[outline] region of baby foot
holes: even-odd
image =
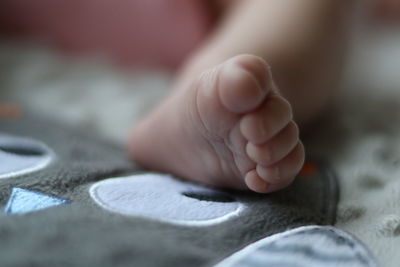
[[[298,137],[298,128],[293,120],[290,104],[280,95],[275,87],[267,64],[260,58],[249,55],[242,55],[233,58],[205,72],[188,88],[176,91],[134,129],[129,145],[132,157],[141,165],[150,169],[169,173],[198,182],[216,186],[240,189],[248,188],[256,192],[265,193],[278,190],[289,185],[302,167],[304,159],[304,149]]]

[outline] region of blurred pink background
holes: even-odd
[[[32,1],[17,0],[2,0],[0,4],[0,31],[8,37],[28,39],[47,42],[64,51],[80,54],[102,54],[110,57],[121,63],[130,65],[163,66],[174,68],[180,65],[183,60],[205,37],[210,28],[212,20],[206,1],[196,0],[152,0],[148,1],[136,0],[39,0]]]

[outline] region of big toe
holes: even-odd
[[[229,111],[239,114],[251,111],[257,108],[263,101],[272,87],[272,80],[270,71],[268,65],[262,58],[250,55],[240,55],[228,60],[222,64],[218,78],[219,97],[222,103]]]

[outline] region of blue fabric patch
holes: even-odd
[[[4,210],[6,214],[22,214],[43,209],[50,207],[69,203],[70,201],[52,196],[37,192],[20,188],[14,187],[12,190],[11,195],[6,206]]]

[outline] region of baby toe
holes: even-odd
[[[270,166],[265,166],[258,164],[256,168],[257,174],[264,180],[272,184],[280,184],[287,185],[291,183],[300,170],[304,163],[304,148],[301,142],[298,142],[297,144],[291,152],[281,160],[274,164]]]
[[[245,182],[248,188],[253,191],[255,192],[262,193],[268,193],[269,191],[269,183],[262,179],[254,169],[253,169],[246,174],[245,178]]]
[[[299,141],[299,131],[297,126],[292,120],[288,125],[275,136],[270,140],[264,144],[258,145],[248,142],[246,146],[246,152],[250,159],[263,166],[268,166],[277,162],[282,159],[291,152]]]
[[[243,54],[232,58],[231,61],[233,61],[240,66],[245,69],[254,76],[259,84],[261,88],[267,88],[272,87],[272,77],[270,68],[268,64],[263,58],[256,56],[247,54]]]
[[[275,135],[283,129],[292,119],[292,111],[289,102],[277,94],[273,94],[267,98],[261,108],[244,116],[240,123],[240,128],[244,137],[249,141],[255,144],[261,144],[266,142]]]
[[[264,100],[271,88],[272,87],[271,76],[264,62],[261,62],[258,57],[247,55],[242,55],[229,60],[221,65],[218,82],[219,94],[222,104],[230,111],[236,113],[245,113],[256,109]]]

